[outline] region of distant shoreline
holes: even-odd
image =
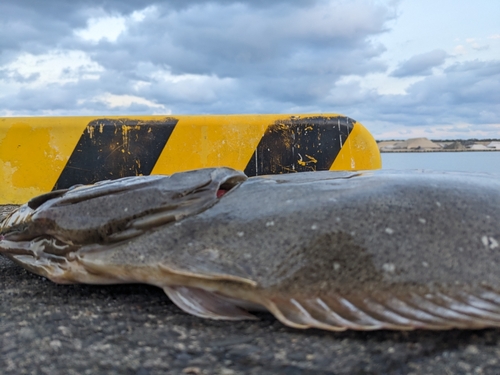
[[[476,139],[458,140],[431,140],[424,137],[412,138],[405,140],[394,140],[386,141],[380,140],[376,142],[381,153],[409,153],[432,152],[467,152],[500,151],[500,140],[480,140]]]
[[[384,150],[380,150],[381,153],[439,153],[460,152],[496,152],[500,151],[500,149],[478,149],[462,149],[458,150],[450,149],[425,149],[423,150],[390,150],[392,151]]]

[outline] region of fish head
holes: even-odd
[[[95,245],[105,249],[115,243],[128,240],[142,234],[202,212],[217,203],[218,199],[247,179],[243,173],[229,168],[208,168],[178,173],[168,176],[151,176],[129,177],[55,191],[35,197],[6,217],[0,225],[0,254],[7,256],[32,272],[49,277],[64,271],[69,264],[73,264],[79,248]]]

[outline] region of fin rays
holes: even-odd
[[[186,312],[196,316],[218,320],[239,320],[256,319],[256,317],[235,305],[234,303],[215,293],[198,288],[181,286],[165,286],[164,290],[171,300],[180,308]]]
[[[277,318],[287,325],[298,328],[317,328],[335,331],[342,331],[347,329],[362,330],[391,329],[403,330],[424,329],[443,330],[456,328],[465,329],[477,329],[489,327],[500,327],[500,293],[490,290],[482,289],[475,293],[460,291],[448,294],[440,292],[422,294],[414,292],[402,294],[394,294],[387,292],[381,292],[368,295],[361,293],[347,295],[333,294],[323,296],[299,298],[274,297],[267,300],[266,306]]]

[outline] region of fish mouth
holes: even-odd
[[[226,176],[221,178],[219,184],[218,188],[216,190],[216,198],[220,198],[229,192],[241,185],[245,181],[247,180],[247,176],[243,174],[239,173],[238,174]]]
[[[242,182],[232,181],[228,181],[220,185],[216,192],[216,198],[220,198],[230,191],[231,190],[239,185]]]

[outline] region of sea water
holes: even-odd
[[[500,152],[496,151],[488,151],[484,152],[472,151],[466,152],[426,152],[404,153],[381,153],[382,159],[382,169],[406,170],[411,169],[421,169],[441,171],[478,172],[492,173],[500,175]]]

